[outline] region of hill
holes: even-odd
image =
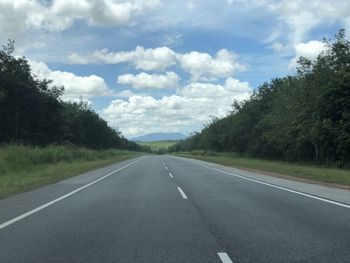
[[[148,142],[142,141],[136,141],[136,143],[142,146],[148,146],[152,152],[156,152],[163,151],[163,152],[168,150],[168,147],[170,147],[174,145],[179,141],[177,140],[167,140],[163,141],[152,141]]]
[[[147,142],[164,141],[171,141],[185,139],[189,136],[187,136],[181,133],[152,133],[150,134],[149,134],[133,138],[129,139],[133,141],[143,142]]]

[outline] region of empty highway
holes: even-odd
[[[62,262],[156,262],[304,262],[350,262],[350,191],[266,176],[200,161],[169,156],[145,156],[119,163],[28,192],[0,200],[0,262],[8,263],[17,262],[33,263]]]

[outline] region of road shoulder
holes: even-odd
[[[247,178],[260,181],[282,187],[308,194],[327,199],[331,200],[345,204],[350,205],[350,189],[337,188],[333,186],[331,187],[322,183],[316,182],[310,182],[295,180],[291,178],[285,177],[272,176],[271,174],[264,173],[262,172],[245,170],[214,163],[209,162],[196,159],[173,156],[168,157],[175,158],[180,158],[185,160],[199,165],[203,165],[226,172],[239,175]]]
[[[56,183],[45,186],[26,192],[22,193],[0,200],[0,224],[5,222],[17,216],[51,201],[79,188],[97,179],[102,177],[107,174],[142,157],[136,157],[97,169],[60,181]]]

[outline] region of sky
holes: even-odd
[[[118,129],[128,138],[155,132],[180,132],[186,134],[198,131],[214,117],[222,118],[229,113],[234,100],[245,101],[256,88],[274,78],[294,74],[298,58],[302,56],[314,60],[324,48],[323,38],[331,39],[341,27],[350,31],[350,0],[162,0],[0,0],[0,42],[3,46],[9,38],[15,41],[15,56],[26,56],[33,72],[39,78],[53,79],[53,85],[64,86],[65,90],[62,99],[68,101],[85,100],[111,126]]]

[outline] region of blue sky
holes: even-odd
[[[350,1],[346,0],[282,0],[278,1],[270,0],[162,0],[75,0],[32,1],[18,0],[0,0],[0,41],[4,44],[8,38],[16,40],[16,55],[23,55],[28,58],[33,71],[40,78],[51,78],[54,84],[65,86],[64,100],[86,100],[112,126],[120,129],[125,136],[130,137],[155,132],[177,132],[188,133],[199,130],[212,116],[224,117],[230,109],[233,100],[241,101],[248,98],[250,93],[264,82],[276,77],[293,73],[299,55],[314,60],[324,47],[321,41],[323,37],[330,38],[341,28],[350,29]]]

